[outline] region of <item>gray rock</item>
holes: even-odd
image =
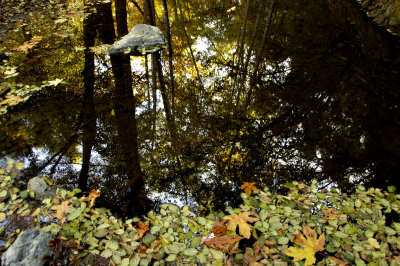
[[[44,265],[43,259],[47,256],[52,256],[54,252],[52,247],[48,245],[49,241],[53,238],[53,236],[38,229],[34,228],[30,228],[20,234],[15,241],[7,250],[1,257],[1,264],[4,266],[39,266]]]
[[[120,40],[114,43],[109,52],[110,55],[117,54],[126,54],[138,56],[148,54],[154,53],[165,48],[166,46],[163,37],[163,35],[159,28],[145,24],[138,24],[125,36]]]
[[[54,189],[47,185],[47,184],[42,178],[38,177],[33,177],[35,178],[30,179],[28,183],[28,187],[31,191],[35,193],[35,198],[40,199],[42,199],[46,197],[51,197],[55,195],[55,193]]]

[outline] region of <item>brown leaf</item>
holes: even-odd
[[[336,262],[338,265],[343,266],[349,265],[350,264],[346,262],[335,257],[331,256],[329,256],[329,258]]]
[[[231,231],[235,232],[238,225],[239,229],[239,234],[243,236],[248,239],[250,238],[251,233],[251,229],[247,223],[247,222],[252,223],[259,220],[259,218],[254,217],[250,217],[250,212],[243,212],[238,215],[236,214],[232,214],[228,216],[226,216],[222,219],[228,220],[227,229]]]
[[[325,217],[323,218],[326,220],[334,220],[338,218],[346,218],[348,217],[344,214],[339,215],[336,209],[332,208],[330,208],[326,210],[322,210],[323,213]]]
[[[72,200],[68,199],[70,200],[64,200],[58,205],[54,205],[49,209],[57,211],[56,212],[54,215],[51,215],[56,218],[60,221],[61,225],[63,222],[63,218],[65,217],[65,213],[70,207],[71,209],[70,202]]]
[[[206,239],[203,243],[207,245],[208,247],[220,250],[224,250],[226,252],[231,255],[240,252],[240,251],[236,246],[235,248],[236,243],[240,241],[240,240],[244,238],[236,235],[223,235],[225,236],[220,236]]]
[[[250,249],[247,249],[244,255],[243,260],[244,264],[247,265],[256,266],[261,265],[263,264],[259,263],[258,262],[262,257],[263,259],[263,255],[259,253],[258,254],[254,253],[253,255]]]
[[[245,192],[248,197],[251,195],[252,191],[259,190],[255,187],[255,183],[244,182],[241,187],[242,190],[243,188]]]
[[[209,234],[213,233],[215,235],[213,236],[218,236],[225,235],[227,232],[226,221],[219,221],[218,217],[217,219],[214,223],[211,229]]]

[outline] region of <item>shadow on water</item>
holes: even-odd
[[[286,183],[294,180],[308,183],[313,179],[320,181],[321,187],[334,184],[350,192],[356,184],[386,188],[389,184],[399,186],[400,158],[399,92],[400,76],[399,39],[373,24],[356,6],[346,1],[280,1],[274,5],[252,2],[246,22],[244,8],[239,6],[235,15],[226,12],[231,6],[224,2],[212,3],[205,1],[194,10],[187,5],[170,7],[174,72],[173,87],[169,74],[168,53],[154,59],[152,68],[149,55],[141,61],[125,55],[108,55],[95,49],[114,42],[115,35],[110,3],[85,7],[86,17],[73,38],[59,42],[44,39],[28,52],[14,51],[10,56],[8,64],[18,66],[19,76],[14,78],[15,83],[35,84],[54,79],[55,73],[65,81],[54,88],[43,89],[26,102],[14,106],[1,117],[0,148],[2,157],[12,156],[25,160],[27,167],[26,176],[48,174],[59,184],[68,187],[80,187],[83,191],[102,189],[100,203],[123,215],[140,214],[167,201],[189,205],[205,212],[238,205],[242,182],[252,182],[278,190]],[[8,34],[9,43],[25,41],[31,37]],[[157,79],[157,66],[164,69],[163,79]],[[142,23],[143,17],[131,15],[134,24]],[[165,32],[165,22],[157,21],[159,27]]]

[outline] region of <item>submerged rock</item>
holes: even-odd
[[[154,53],[165,48],[166,47],[161,30],[159,28],[145,24],[138,24],[125,36],[120,40],[114,43],[109,52],[110,55],[117,54],[126,54],[138,56],[148,54]]]
[[[34,192],[36,200],[37,199],[42,199],[47,197],[51,197],[55,195],[55,193],[54,189],[47,185],[47,184],[42,178],[38,177],[33,177],[35,178],[30,179],[28,183],[28,188],[33,192]]]
[[[30,228],[20,234],[13,244],[12,244],[2,256],[1,259],[1,265],[6,266],[16,265],[20,265],[39,266],[44,265],[43,259],[48,256],[52,256],[54,252],[52,247],[48,245],[49,241],[53,238],[51,234],[47,233],[35,228]]]

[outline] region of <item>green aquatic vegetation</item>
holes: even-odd
[[[95,199],[100,195],[98,191],[93,191],[83,197],[77,197],[78,189],[71,191],[58,188],[54,197],[45,199],[38,203],[31,191],[19,188],[18,171],[22,169],[22,164],[9,160],[8,166],[0,169],[1,180],[0,187],[0,220],[3,226],[0,230],[2,239],[6,241],[5,248],[12,244],[19,232],[27,227],[37,227],[56,236],[51,244],[59,251],[56,256],[68,256],[69,260],[83,264],[89,261],[112,263],[119,265],[164,265],[168,262],[185,263],[212,263],[218,265],[234,264],[283,265],[290,264],[295,260],[308,265],[315,263],[321,265],[347,264],[364,265],[371,263],[378,265],[395,265],[399,263],[400,224],[398,216],[400,211],[400,195],[395,193],[395,187],[389,187],[387,191],[359,186],[354,194],[344,194],[335,188],[319,191],[314,181],[310,186],[296,182],[287,185],[289,192],[285,195],[277,195],[266,189],[252,189],[251,194],[241,193],[243,203],[238,209],[227,208],[226,212],[212,213],[205,217],[197,215],[186,206],[181,207],[171,204],[162,204],[159,213],[151,211],[144,217],[136,217],[125,220],[116,218],[110,211],[104,208],[95,208]],[[4,224],[12,219],[20,227],[11,229]]]

